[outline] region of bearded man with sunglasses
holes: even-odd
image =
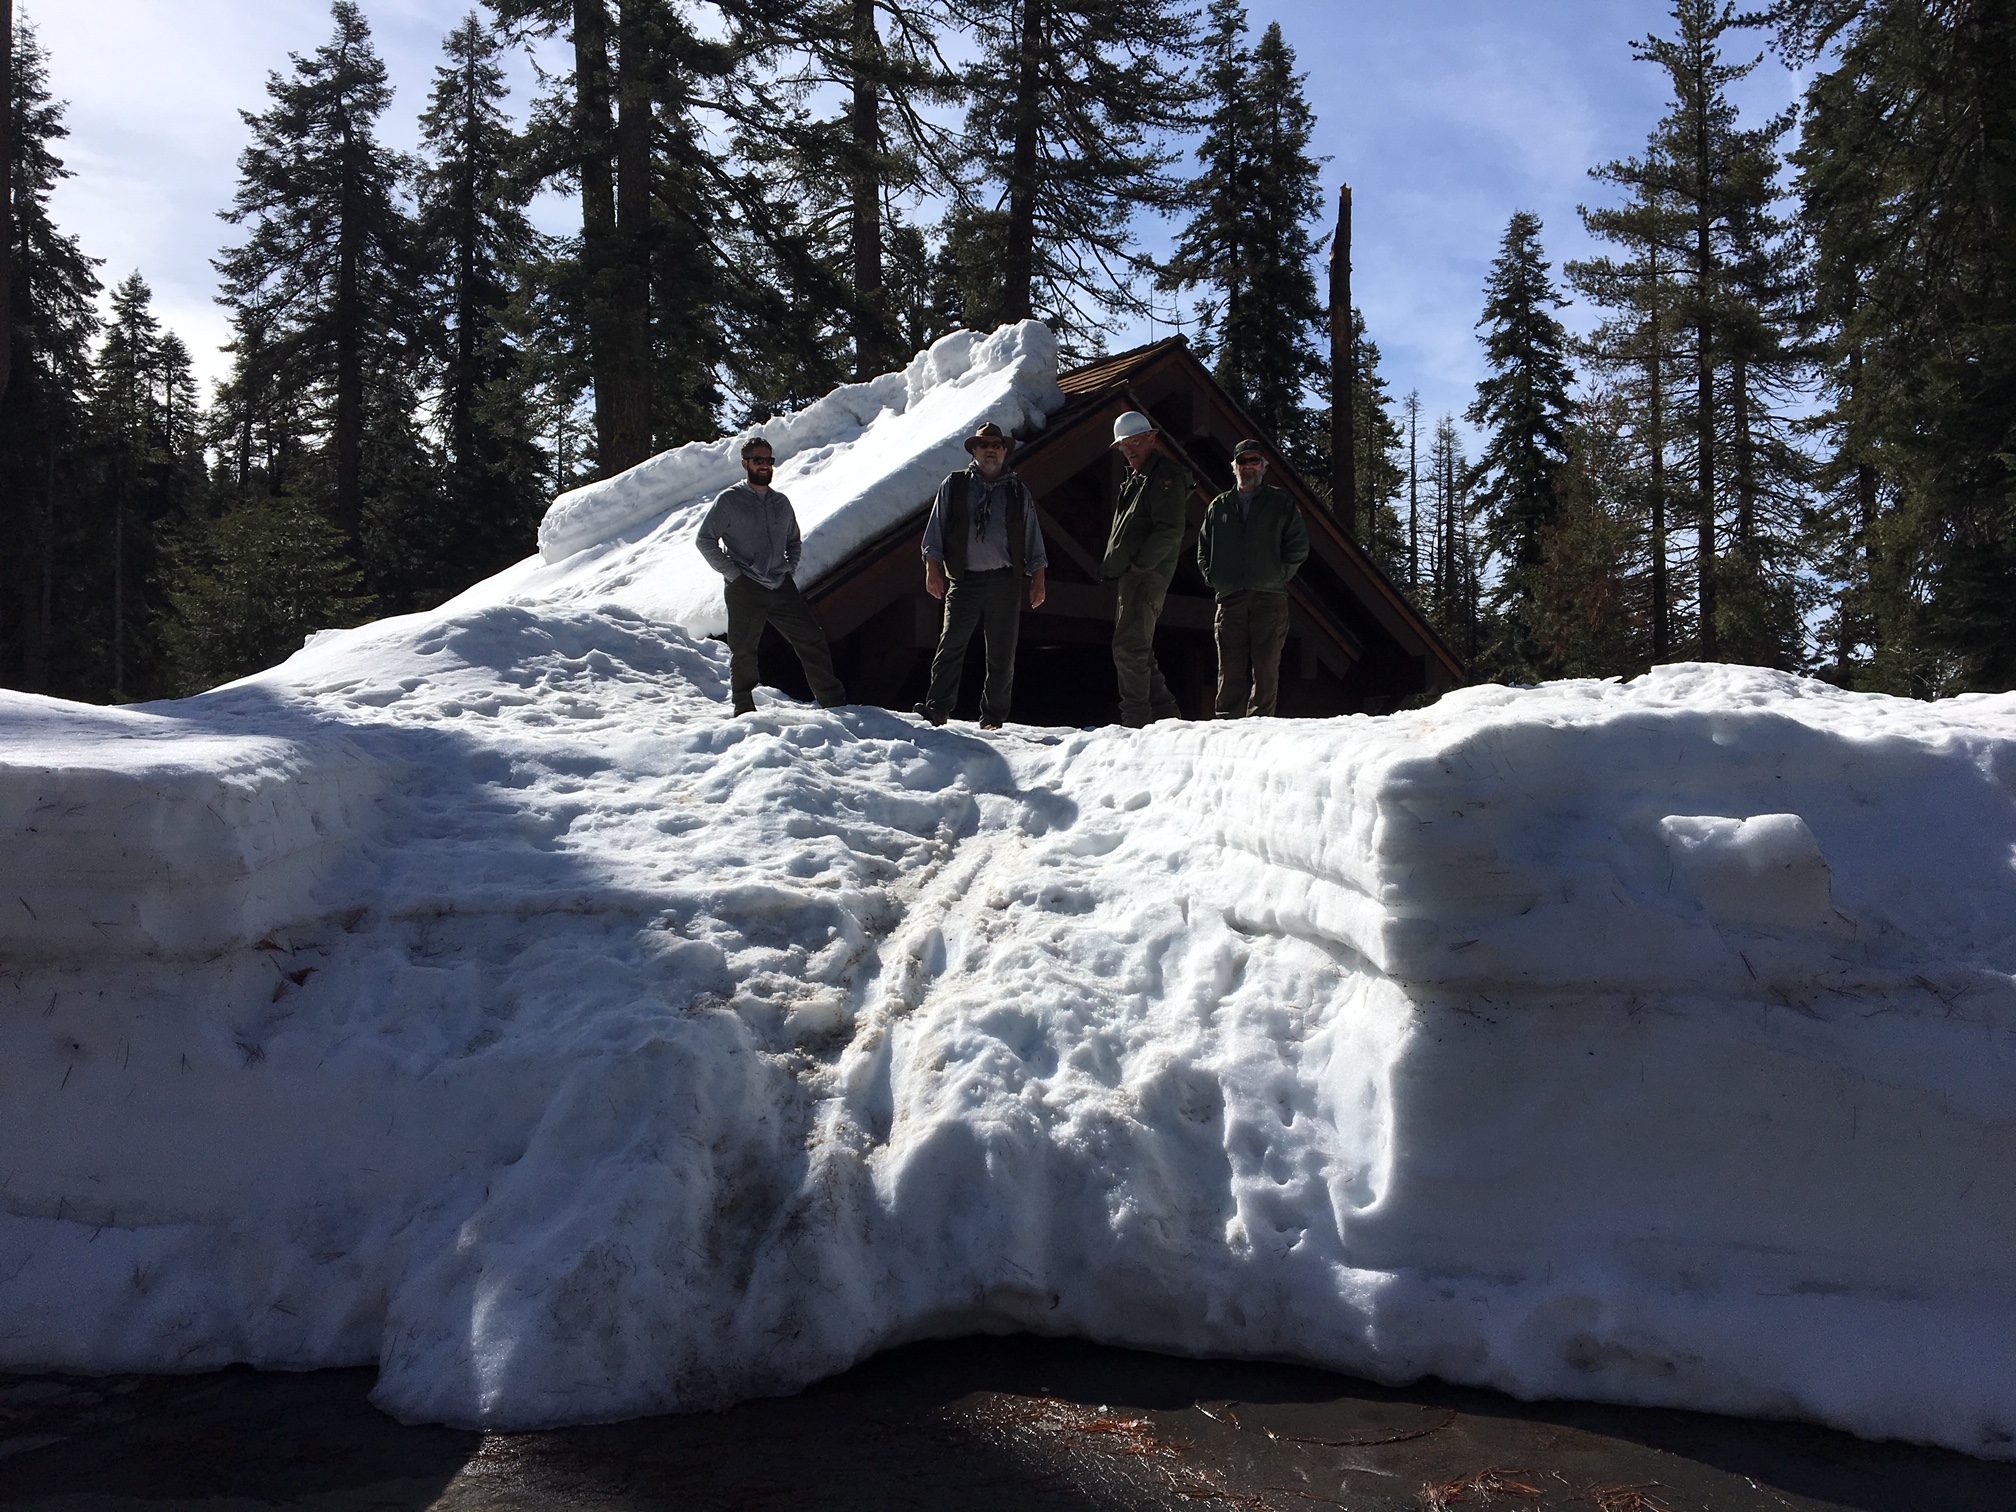
[[[1214,710],[1217,718],[1272,717],[1277,711],[1280,662],[1289,626],[1288,584],[1311,551],[1307,531],[1293,498],[1284,489],[1266,484],[1267,454],[1257,440],[1241,441],[1233,458],[1234,488],[1218,495],[1208,506],[1197,542],[1197,564],[1215,597],[1214,630],[1220,672]]]
[[[770,486],[775,467],[772,445],[761,435],[747,439],[740,452],[746,479],[719,494],[701,525],[695,545],[710,565],[724,577],[733,704],[736,716],[754,712],[754,691],[759,679],[759,650],[765,626],[775,626],[798,655],[815,699],[826,708],[846,703],[845,688],[835,673],[827,638],[794,581],[802,546],[801,531],[788,497]]]

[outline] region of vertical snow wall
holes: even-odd
[[[975,735],[872,710],[766,709],[726,719],[722,652],[650,605],[692,554],[679,502],[557,562],[534,561],[437,612],[326,638],[276,672],[183,704],[106,712],[11,696],[0,744],[6,890],[20,912],[0,941],[0,1363],[88,1370],[380,1362],[379,1400],[404,1417],[512,1427],[696,1407],[797,1387],[898,1339],[1023,1327],[1175,1350],[1299,1358],[1392,1379],[1428,1372],[1512,1390],[1797,1416],[2006,1457],[2016,1430],[2016,1066],[2016,699],[1913,705],[1742,668],[1670,667],[1634,682],[1468,690],[1393,718]],[[972,421],[908,390],[800,473],[794,498],[834,520],[896,506],[860,480],[920,471]],[[1040,403],[1029,343],[1000,337],[959,406]]]

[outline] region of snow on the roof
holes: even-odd
[[[278,669],[197,699],[113,712],[12,695],[0,707],[6,972],[0,986],[0,1366],[108,1370],[378,1363],[378,1401],[401,1417],[514,1427],[711,1405],[796,1388],[902,1339],[1015,1327],[1170,1350],[1302,1359],[1391,1380],[1428,1372],[1512,1391],[1802,1417],[2007,1458],[2016,1447],[2016,697],[1914,704],[1743,667],[1667,666],[1634,681],[1468,689],[1395,717],[985,733],[866,708],[817,711],[765,693],[756,716],[727,718],[724,650],[646,605],[689,548],[649,519],[558,564],[527,564],[442,610],[326,638]],[[958,413],[864,457],[835,452],[796,492],[845,518],[876,477],[928,476],[973,415]]]
[[[540,558],[565,569],[533,573],[513,591],[536,599],[622,594],[646,568],[656,580],[649,591],[662,616],[700,635],[726,629],[719,581],[691,545],[699,523],[714,496],[743,478],[738,455],[745,439],[760,434],[770,441],[779,465],[772,485],[790,497],[806,539],[799,580],[809,586],[853,551],[926,503],[945,476],[969,463],[962,441],[990,420],[1011,433],[1036,429],[1061,405],[1055,337],[1041,322],[1027,321],[985,335],[961,330],[918,354],[903,372],[844,387],[804,408],[713,442],[687,444],[555,499],[539,529]],[[591,561],[569,560],[598,547]]]

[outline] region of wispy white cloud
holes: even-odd
[[[205,384],[227,371],[228,320],[215,301],[218,281],[210,260],[242,234],[219,218],[235,192],[237,158],[248,137],[239,112],[265,109],[268,74],[290,71],[289,54],[313,52],[332,32],[328,5],[308,0],[20,0],[16,10],[36,27],[50,60],[52,90],[68,104],[69,139],[58,148],[73,175],[54,197],[55,218],[97,259],[108,286],[137,269],[155,290],[157,314],[189,344]],[[385,141],[407,151],[417,144],[417,117],[431,83],[443,36],[472,6],[465,0],[365,0],[364,8],[397,94],[382,128]],[[519,69],[521,90],[533,86],[529,68]]]

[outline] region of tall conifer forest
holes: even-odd
[[[1539,215],[1511,209],[1473,310],[1484,377],[1464,414],[1433,415],[1388,382],[1360,311],[1350,372],[1332,372],[1324,273],[1341,164],[1314,156],[1315,106],[1289,24],[1254,28],[1240,0],[485,0],[445,34],[431,82],[401,99],[374,42],[368,0],[333,0],[319,45],[276,62],[244,134],[213,257],[231,333],[226,377],[201,393],[189,348],[157,315],[145,269],[108,268],[51,216],[71,153],[51,61],[30,24],[16,20],[6,74],[0,349],[0,685],[101,703],[186,695],[275,662],[315,631],[433,605],[526,554],[554,494],[893,367],[948,330],[1041,318],[1072,360],[1112,349],[1173,308],[1204,362],[1320,492],[1332,472],[1331,396],[1348,383],[1362,542],[1482,681],[1620,675],[1679,659],[1749,662],[1916,698],[2016,688],[2016,10],[1994,0],[1781,0],[1761,14],[1722,0],[1674,0],[1632,50],[1665,102],[1636,151],[1591,167],[1583,225],[1594,254],[1557,262]],[[1767,47],[1811,81],[1796,108],[1759,118],[1734,103]],[[571,206],[566,227],[541,231],[532,210],[542,193]],[[513,61],[536,50],[536,94],[512,96]],[[416,122],[416,153],[386,145]]]

